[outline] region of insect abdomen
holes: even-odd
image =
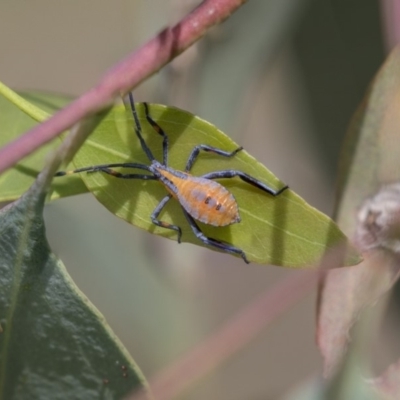
[[[177,198],[179,202],[182,206],[192,217],[201,222],[215,226],[226,226],[240,221],[238,206],[236,201],[232,194],[223,186],[215,181],[199,177],[195,177],[187,173],[157,165],[156,171],[165,179],[170,183],[163,182],[166,188],[173,197]]]
[[[182,181],[178,191],[177,196],[181,204],[192,217],[204,223],[216,226],[226,226],[240,221],[238,206],[232,194],[224,187],[218,183],[207,179],[190,176],[187,180]]]

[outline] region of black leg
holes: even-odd
[[[244,251],[231,245],[212,238],[206,236],[201,230],[193,218],[187,212],[187,211],[182,208],[183,211],[193,231],[197,238],[207,245],[215,247],[223,251],[228,253],[240,255],[245,262],[245,263],[249,264],[249,262]]]
[[[156,176],[151,175],[139,174],[127,174],[121,173],[110,168],[102,167],[104,168],[99,168],[95,170],[91,170],[87,173],[102,172],[111,175],[114,177],[124,179],[131,179],[152,180],[157,180]]]
[[[159,220],[158,217],[162,210],[166,204],[171,198],[172,196],[168,194],[168,195],[163,198],[154,210],[152,214],[151,215],[151,219],[154,224],[161,227],[174,230],[178,233],[178,238],[177,240],[179,244],[181,241],[181,234],[182,236],[181,228],[175,225],[170,224],[166,222]]]
[[[243,172],[234,170],[226,170],[222,171],[219,171],[208,173],[201,177],[208,179],[229,178],[238,177],[244,181],[272,195],[277,196],[283,192],[284,190],[289,189],[287,185],[277,190],[273,189],[267,185],[258,180],[251,176]]]
[[[86,172],[93,172],[102,171],[102,170],[116,167],[129,168],[135,168],[143,170],[150,171],[149,167],[147,165],[136,163],[115,163],[111,164],[104,164],[86,167],[80,168],[75,170],[65,171],[60,171],[55,174],[55,176],[61,176],[70,175],[75,173]]]
[[[203,145],[199,145],[195,146],[191,153],[189,157],[186,165],[185,172],[189,172],[191,169],[196,159],[199,154],[200,150],[207,151],[205,152],[210,152],[226,157],[232,157],[244,148],[240,147],[231,152],[226,151],[210,146],[202,144]]]
[[[149,113],[149,108],[147,103],[143,103],[145,110],[146,119],[156,132],[163,137],[163,165],[167,166],[168,164],[168,137],[164,131],[152,118]]]

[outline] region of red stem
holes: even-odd
[[[382,27],[382,31],[385,42],[386,49],[388,53],[400,42],[400,4],[398,0],[381,0],[380,5],[381,3]]]
[[[112,103],[116,97],[127,92],[157,71],[199,39],[213,26],[220,23],[238,8],[248,0],[204,0],[199,6],[173,27],[167,28],[110,70],[96,86],[55,114],[45,122],[33,128],[17,139],[0,149],[0,173],[16,164],[20,160],[64,131],[70,128],[85,116],[96,112]]]
[[[269,324],[293,306],[316,285],[318,276],[317,271],[303,271],[296,273],[291,273],[271,289],[262,294],[213,334],[186,354],[181,359],[169,366],[155,377],[149,380],[150,388],[155,399],[160,400],[170,400],[175,398],[195,382],[204,376],[246,345]],[[126,400],[147,400],[148,392],[139,392],[129,396]]]

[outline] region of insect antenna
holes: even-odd
[[[147,120],[153,128],[159,135],[163,137],[163,165],[167,166],[168,164],[168,152],[169,142],[168,137],[162,128],[154,121],[150,115],[149,110],[148,104],[147,103],[143,103],[145,110],[146,118]]]
[[[144,140],[142,136],[142,130],[134,103],[134,101],[132,93],[131,92],[128,94],[129,98],[130,106],[131,108],[135,124],[134,128],[137,136],[140,142],[142,148],[145,153],[149,159],[151,161],[155,160],[155,158],[151,151]]]

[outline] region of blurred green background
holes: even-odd
[[[351,115],[361,101],[370,81],[384,59],[383,19],[379,1],[368,0],[251,0],[229,19],[135,91],[136,101],[158,102],[184,108],[208,120],[230,135],[309,202],[329,215],[333,209],[335,175],[340,147]],[[47,206],[46,215],[48,238],[53,249],[62,259],[76,283],[105,316],[148,378],[177,358],[212,332],[258,295],[291,272],[280,268],[245,264],[242,260],[187,244],[178,244],[135,229],[114,217],[89,195],[55,201]],[[0,80],[18,90],[35,89],[77,96],[97,83],[106,70],[164,27],[174,22],[200,2],[187,0],[95,1],[70,0],[66,2],[5,0],[0,3]],[[262,334],[246,348],[184,395],[181,399],[275,399],[319,369],[321,361],[314,343],[315,293],[311,293],[306,299]],[[383,360],[389,350],[379,353]]]

